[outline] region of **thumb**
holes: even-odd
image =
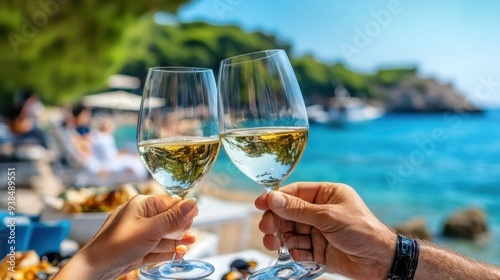
[[[157,230],[159,235],[171,239],[181,239],[192,223],[193,219],[197,214],[198,210],[196,206],[196,199],[192,198],[187,200],[181,201],[165,211],[151,218],[156,225],[155,229]]]
[[[328,212],[325,204],[317,205],[319,204],[313,204],[294,196],[289,195],[279,191],[272,191],[267,198],[267,203],[272,212],[284,219],[310,225],[319,228],[328,220],[324,217]]]

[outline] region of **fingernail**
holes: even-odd
[[[273,205],[277,208],[284,208],[286,203],[286,200],[282,193],[281,193],[277,191],[273,191],[272,194],[272,201]]]
[[[180,210],[183,215],[186,215],[195,207],[196,203],[197,200],[194,198],[193,198],[183,201],[181,205],[180,206]]]
[[[183,254],[187,252],[187,246],[183,245],[178,245],[177,247],[176,245],[175,252],[178,254]]]

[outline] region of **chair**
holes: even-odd
[[[16,249],[13,251],[26,251],[29,247],[29,243],[32,231],[30,218],[17,216],[12,217],[8,215],[7,211],[0,213],[1,222],[0,227],[0,254],[2,257],[5,256],[11,252],[11,245]]]
[[[61,242],[66,239],[69,233],[71,225],[68,220],[59,220],[61,221],[45,222],[33,222],[31,225],[32,228],[30,241],[29,244],[28,249],[33,249],[41,256],[47,253],[60,252]]]
[[[0,162],[0,170],[7,170],[10,168],[15,171],[16,175],[15,176],[16,189],[20,188],[27,189],[31,188],[31,182],[33,177],[39,174],[36,162],[34,161],[7,161],[5,162]],[[9,175],[8,177],[7,172],[0,172],[0,190],[7,190],[8,186],[7,184]]]
[[[110,173],[105,175],[100,175],[92,174],[88,171],[85,160],[79,153],[77,149],[70,140],[72,136],[70,131],[54,120],[49,121],[49,132],[54,139],[55,143],[58,148],[60,162],[55,168],[59,178],[60,178],[64,185],[70,185],[76,187],[101,186],[115,186],[120,184],[141,181],[137,177],[132,174],[123,172],[118,174],[114,173]]]
[[[70,231],[71,223],[67,220],[51,221],[40,222],[40,215],[28,215],[18,214],[11,216],[9,212],[5,210],[0,210],[0,255],[4,256],[10,253],[11,246],[14,246],[16,252],[24,252],[28,250],[34,250],[41,256],[47,253],[56,252],[60,252],[61,242],[66,239]]]

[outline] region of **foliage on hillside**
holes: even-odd
[[[151,19],[145,18],[127,31],[121,43],[115,48],[113,72],[145,78],[148,66],[194,66],[212,68],[216,75],[221,60],[225,58],[239,54],[268,49],[283,49],[290,54],[291,46],[272,35],[268,35],[260,32],[248,33],[235,26],[216,26],[201,22],[185,23],[180,23],[176,25],[158,25]],[[356,73],[339,63],[329,65],[317,60],[312,56],[307,55],[300,57],[291,57],[292,63],[300,85],[306,99],[317,96],[324,98],[332,97],[337,86],[342,85],[355,96],[373,99],[384,99],[385,97],[382,87],[392,86],[409,77],[414,77],[416,73],[416,68],[382,70],[372,75]]]
[[[417,73],[416,68],[406,68],[381,70],[373,74],[364,74],[355,72],[338,63],[330,65],[317,61],[313,56],[304,56],[293,60],[293,65],[302,90],[307,97],[314,97],[314,96],[326,98],[333,97],[336,86],[343,86],[350,92],[351,96],[355,96],[368,99],[385,100],[386,98],[385,88],[395,86],[407,79],[416,77]]]
[[[159,25],[149,18],[145,18],[127,31],[122,41],[115,50],[113,68],[115,72],[144,78],[148,67],[157,66],[191,66],[211,68],[216,74],[221,60],[234,55],[268,49],[280,48],[287,51],[291,49],[289,44],[281,42],[274,36],[259,32],[247,33],[235,26],[216,26],[201,22],[181,23],[174,25]]]
[[[190,0],[158,0],[125,2],[117,0],[103,2],[90,0],[72,2],[65,0],[25,1],[7,0],[0,3],[0,35],[8,40],[0,40],[0,75],[2,79],[0,86],[0,101],[6,105],[7,96],[22,88],[32,88],[39,93],[43,101],[52,104],[59,104],[76,101],[82,95],[106,88],[106,80],[110,75],[119,73],[135,76],[144,79],[148,68],[155,66],[194,66],[212,68],[217,75],[220,60],[239,54],[268,49],[283,49],[291,55],[291,45],[273,35],[257,32],[248,33],[236,26],[215,26],[203,22],[181,23],[171,22],[168,26],[156,23],[153,16],[155,11],[175,12],[180,6]],[[402,100],[393,97],[408,94],[407,86],[413,88],[411,100],[421,99],[432,85],[417,77],[417,68],[381,70],[373,74],[356,73],[339,63],[326,64],[309,55],[298,57],[290,57],[303,93],[307,102],[323,102],[334,95],[336,86],[343,86],[354,96],[383,101]],[[405,106],[411,108],[413,103],[406,101]],[[440,89],[433,95],[438,96],[444,90]],[[406,108],[396,104],[393,108]]]
[[[106,77],[109,73],[110,52],[125,31],[141,17],[159,10],[174,12],[189,0],[167,0],[130,1],[112,0],[103,1],[85,0],[78,1],[58,0],[24,1],[12,0],[2,0],[0,4],[0,66],[0,76],[3,80],[0,84],[0,93],[3,101],[16,90],[23,87],[35,88],[46,102],[57,103],[74,100],[76,94],[82,94],[89,90],[97,89],[105,86]]]

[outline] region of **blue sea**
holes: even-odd
[[[413,217],[419,216],[425,218],[429,231],[433,234],[434,242],[461,252],[474,258],[500,265],[500,110],[491,110],[481,114],[451,114],[447,113],[425,114],[388,114],[384,117],[366,124],[339,129],[328,126],[311,124],[308,144],[301,161],[285,183],[300,181],[322,181],[341,182],[351,185],[360,195],[378,218],[388,225],[393,226]],[[483,210],[488,214],[488,226],[491,232],[491,239],[488,243],[480,244],[446,239],[440,236],[444,222],[453,212],[474,206]],[[263,189],[240,173],[231,163],[223,151],[207,177],[221,188],[247,191],[256,197]]]

